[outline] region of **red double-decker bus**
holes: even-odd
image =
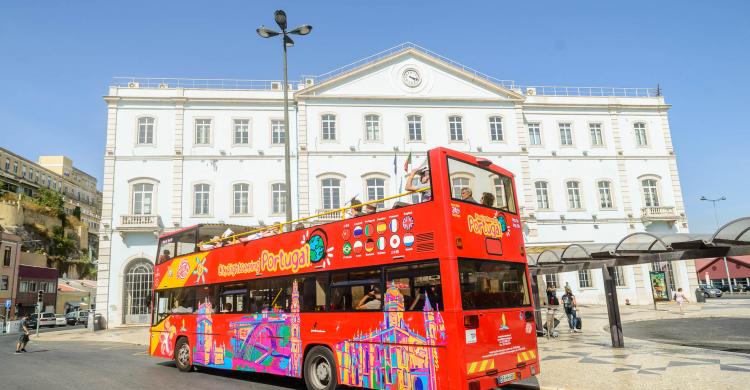
[[[317,216],[291,223],[297,230],[280,233],[278,226],[243,232],[219,239],[225,226],[198,225],[159,238],[159,259],[154,271],[153,314],[150,342],[150,354],[174,360],[180,370],[187,371],[196,366],[269,373],[303,378],[309,389],[332,389],[339,385],[383,389],[488,389],[537,374],[539,367],[530,283],[512,174],[487,160],[443,148],[430,150],[414,192],[375,201],[378,211],[368,214],[345,209],[330,211],[338,219],[327,223],[312,223],[330,216]]]

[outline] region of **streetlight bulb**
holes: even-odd
[[[291,34],[300,35],[306,35],[310,33],[312,29],[312,25],[302,25],[288,32]]]
[[[722,200],[726,200],[726,196],[723,196],[719,199]]]
[[[258,34],[258,35],[264,38],[269,38],[280,34],[280,33],[269,29],[263,26],[259,27],[261,28],[255,29]]]
[[[284,35],[284,45],[285,43],[286,47],[290,47],[294,46],[294,42],[288,35]]]
[[[706,200],[708,199],[704,196],[702,196],[701,195],[700,200]]]
[[[275,23],[276,22],[280,29],[285,30],[286,30],[287,24],[287,18],[286,13],[282,10],[276,10],[274,14]]]

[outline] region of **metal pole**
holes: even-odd
[[[38,301],[36,307],[37,316],[36,327],[36,335],[38,338],[39,334],[39,331],[41,319],[41,315],[40,308],[42,304],[43,301]]]
[[[727,277],[727,281],[729,286],[729,292],[731,293],[735,292],[733,290],[730,273],[729,274],[728,264],[726,256],[724,256],[723,259],[724,264]],[[719,226],[718,216],[717,209],[717,204],[721,199],[720,197],[719,199],[711,200],[713,207],[716,227],[718,230]]]
[[[288,105],[288,86],[287,63],[287,54],[286,39],[281,39],[283,48],[283,80],[284,84],[283,88],[284,92],[284,107],[285,145],[285,177],[286,191],[285,195],[286,205],[286,221],[288,222],[293,220],[292,216],[291,183],[290,150],[290,131]],[[286,32],[284,29],[283,34],[283,38],[286,38]],[[287,226],[287,231],[291,231],[291,226]]]

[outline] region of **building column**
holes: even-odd
[[[184,159],[183,155],[184,119],[184,106],[186,99],[174,99],[175,107],[174,151],[173,158],[172,187],[171,191],[172,195],[172,205],[171,209],[172,219],[172,226],[165,226],[166,229],[173,229],[181,226],[182,218],[183,192],[183,179]]]
[[[310,216],[309,191],[309,156],[307,138],[307,120],[306,105],[304,101],[298,101],[297,104],[298,109],[297,114],[296,132],[298,145],[298,170],[297,191],[299,214],[299,218]]]
[[[112,209],[114,190],[114,180],[116,157],[116,131],[118,104],[119,98],[113,97],[104,97],[107,104],[107,130],[104,163],[102,212],[99,236],[99,257],[97,265],[96,313],[101,314],[104,321],[103,326],[107,327],[110,320],[109,311],[109,297],[111,253],[111,243],[114,224]]]
[[[528,132],[524,116],[522,103],[518,102],[514,107],[514,113],[516,120],[515,124],[520,151],[519,157],[521,166],[520,185],[523,189],[523,199],[518,199],[521,209],[521,217],[528,229],[528,237],[538,237],[538,232],[535,214],[535,203],[534,192],[530,170],[528,147]]]
[[[620,127],[619,107],[611,106],[609,107],[610,125],[612,129],[612,136],[616,153],[616,159],[618,174],[618,182],[620,189],[620,195],[627,221],[627,228],[629,233],[635,231],[634,226],[635,221],[640,218],[640,213],[633,209],[633,205],[630,190],[629,177],[624,157],[624,151],[622,147],[622,137]]]

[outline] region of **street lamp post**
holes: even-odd
[[[705,196],[701,196],[700,201],[708,201],[712,203],[714,213],[716,229],[718,230],[719,226],[718,216],[717,209],[717,203],[726,199],[725,195],[715,199],[708,198]],[[733,289],[730,275],[726,256],[724,256],[723,259],[724,264],[728,282],[729,286],[730,293],[733,293]]]
[[[288,86],[287,63],[287,47],[293,46],[294,42],[289,35],[308,35],[313,27],[309,25],[302,25],[287,32],[287,18],[286,13],[282,10],[277,10],[274,14],[274,20],[282,32],[275,31],[262,26],[256,30],[259,36],[266,38],[270,38],[278,35],[282,35],[283,57],[283,74],[284,108],[284,124],[285,138],[284,142],[285,150],[285,200],[286,222],[292,221],[291,175],[290,158],[290,133],[288,103]],[[287,226],[287,230],[291,230],[291,226]]]

